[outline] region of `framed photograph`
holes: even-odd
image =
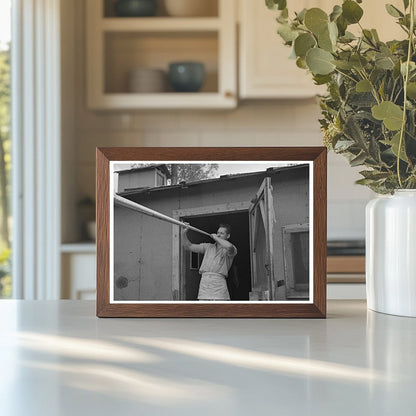
[[[322,147],[159,148],[97,148],[97,317],[159,317],[324,318],[326,313],[326,149]]]

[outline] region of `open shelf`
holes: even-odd
[[[209,108],[216,109],[235,108],[237,104],[236,43],[236,28],[235,3],[228,0],[212,0],[217,9],[216,16],[188,17],[168,17],[161,7],[158,17],[114,17],[113,8],[113,1],[90,0],[86,3],[87,11],[87,97],[88,107],[92,109],[124,109]],[[139,91],[156,91],[149,93],[137,93],[138,89],[129,88],[129,75],[132,71],[144,68],[162,70],[167,75],[170,63],[185,61],[202,62],[205,70],[205,80],[199,92],[185,93],[176,93],[167,81],[165,87],[156,89],[146,88]]]
[[[183,31],[187,30],[197,32],[197,31],[218,30],[220,27],[220,20],[217,18],[182,18],[162,17],[158,18],[113,18],[103,19],[101,25],[102,30],[107,32],[114,31],[136,31],[140,32],[153,31],[165,32],[168,31]]]
[[[197,61],[203,63],[205,68],[205,80],[200,92],[179,94],[175,99],[180,99],[190,94],[194,95],[204,93],[218,93],[218,41],[216,32],[193,33],[183,32],[144,33],[130,32],[114,32],[105,34],[104,46],[105,62],[105,79],[104,94],[130,94],[128,80],[130,71],[140,68],[147,68],[163,70],[167,81],[169,63],[183,61]],[[173,88],[166,82],[165,90],[155,94],[174,93]]]
[[[197,17],[219,17],[219,0],[203,0],[202,8],[194,5],[194,11],[196,6],[196,9],[201,12],[195,14],[195,16],[191,17],[184,17],[187,19],[193,19]],[[156,0],[157,4],[157,9],[156,16],[152,17],[140,17],[140,19],[145,19],[150,18],[152,19],[160,17],[175,18],[169,14],[169,3],[167,6],[166,2],[169,2],[173,0]],[[117,17],[115,11],[115,5],[118,0],[100,0],[101,2],[103,1],[102,17],[106,19],[110,18]],[[133,17],[118,17],[121,19],[127,20],[134,19]],[[191,0],[194,2],[200,1],[202,0]]]

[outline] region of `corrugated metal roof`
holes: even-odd
[[[157,192],[175,189],[191,187],[203,184],[228,181],[238,179],[242,177],[246,177],[259,175],[267,173],[273,175],[283,171],[289,170],[293,170],[310,166],[307,164],[301,164],[297,165],[281,167],[269,168],[266,170],[255,172],[237,174],[223,175],[218,178],[207,179],[195,181],[187,182],[183,181],[178,184],[174,185],[154,187],[140,188],[131,188],[117,194],[123,196],[135,194],[139,194],[151,192]]]

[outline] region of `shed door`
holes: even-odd
[[[274,283],[273,248],[273,231],[275,219],[273,201],[271,178],[267,177],[263,181],[256,195],[252,201],[249,211],[250,238],[252,291],[250,293],[250,300],[274,300]]]

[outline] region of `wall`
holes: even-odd
[[[241,102],[236,110],[228,111],[145,111],[123,112],[94,112],[86,109],[85,66],[85,21],[83,0],[73,0],[75,26],[66,30],[73,30],[74,39],[67,39],[67,48],[63,48],[63,58],[65,63],[63,85],[64,101],[68,98],[74,105],[73,123],[69,126],[71,137],[66,133],[63,160],[66,178],[63,185],[76,198],[64,202],[63,213],[64,217],[74,211],[76,201],[87,195],[95,195],[95,146],[283,146],[302,146],[321,145],[321,135],[318,122],[320,115],[319,108],[315,100],[255,101]],[[372,198],[372,193],[365,188],[354,185],[359,169],[351,169],[343,158],[330,153],[328,163],[328,238],[352,238],[364,236],[364,207],[368,199]],[[63,241],[70,241],[77,238],[72,231],[75,227],[67,227],[63,231]]]

